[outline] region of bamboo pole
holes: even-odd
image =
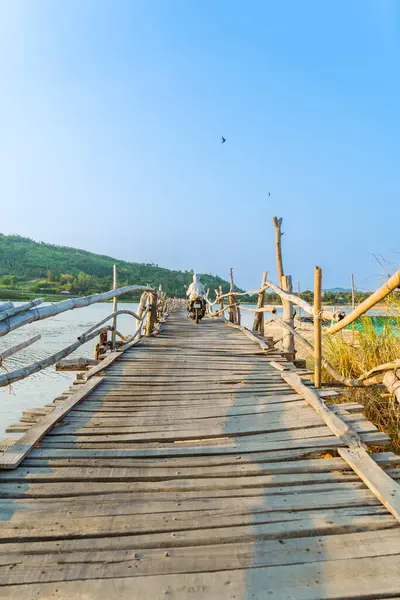
[[[224,308],[224,302],[222,292],[222,286],[219,286],[219,298],[220,310],[223,310]]]
[[[14,306],[12,302],[7,302],[0,304],[0,313],[2,313],[7,310],[14,308]]]
[[[236,324],[236,299],[234,293],[233,270],[232,268],[229,269],[230,283],[230,293],[228,297],[229,301],[230,308],[229,317],[230,322]]]
[[[390,371],[386,372],[383,378],[383,383],[389,391],[397,400],[400,404],[400,368],[394,371]]]
[[[295,358],[295,353],[294,338],[293,334],[285,329],[283,332],[282,348],[282,352],[284,356],[289,362],[293,362]],[[283,321],[288,324],[290,328],[294,329],[294,322],[293,303],[289,301],[285,301],[283,304]],[[292,280],[291,276],[282,275],[282,283],[283,289],[289,293],[293,292],[292,291]]]
[[[275,230],[275,240],[276,264],[279,287],[288,293],[292,293],[292,283],[287,280],[284,280],[284,272],[282,254],[282,246],[281,241],[283,233],[281,229],[283,218],[272,217]],[[291,363],[294,359],[294,339],[291,333],[287,334],[283,330],[282,345],[281,349],[284,355]],[[289,297],[281,295],[282,308],[283,312],[283,320],[289,325],[293,326],[293,305]]]
[[[254,313],[267,313],[276,314],[277,310],[275,307],[269,308],[271,307],[264,307],[260,309],[256,309],[242,305],[241,308],[246,311]],[[212,317],[218,316],[218,315],[231,308],[237,306],[236,302],[235,304],[225,306],[221,309],[217,311],[210,313]]]
[[[31,345],[40,339],[41,339],[41,335],[38,334],[28,339],[1,352],[0,357],[0,363],[1,365],[2,361],[11,356]]]
[[[264,315],[260,312],[255,314],[253,325],[253,331],[259,332],[264,337]],[[261,291],[258,296],[257,308],[262,308],[264,304],[265,296],[265,291]],[[265,270],[262,277],[261,286],[262,290],[265,286],[265,284],[267,277],[267,273]]]
[[[267,286],[277,293],[281,298],[287,300],[300,307],[308,314],[313,315],[314,311],[313,307],[308,303],[294,294],[287,293],[275,284],[267,280],[266,282]],[[321,318],[327,320],[339,320],[343,317],[344,313],[340,311],[333,312],[326,309],[322,309],[320,315]]]
[[[269,288],[276,292],[281,298],[289,301],[298,306],[308,314],[313,315],[313,307],[307,302],[295,294],[290,294],[286,292],[280,287],[267,279],[264,288],[238,293],[240,292],[235,292],[234,296],[254,295],[264,292]],[[332,311],[324,308],[321,312],[321,318],[324,320],[333,320],[338,321],[344,318],[345,314],[343,311]],[[221,299],[230,297],[231,293],[229,292],[219,296],[214,302],[210,303],[210,307],[218,303]],[[258,312],[270,312],[270,309],[263,308],[258,310],[254,309]],[[242,306],[243,310],[244,306]]]
[[[9,318],[19,314],[24,313],[29,310],[43,303],[45,298],[39,298],[30,302],[22,304],[19,306],[14,306],[10,302],[11,306],[2,310],[0,314],[0,321],[2,321]]]
[[[136,322],[140,325],[139,326],[135,333],[130,337],[125,339],[123,349],[128,344],[129,344],[138,337],[141,338],[143,334],[142,333],[142,329],[146,319],[148,313],[150,309],[150,306],[147,306],[140,321]]]
[[[321,369],[322,347],[322,332],[320,312],[321,312],[321,303],[322,281],[322,271],[317,265],[314,270],[314,384],[316,388],[321,387]]]
[[[216,317],[227,310],[229,310],[235,307],[237,305],[235,304],[231,304],[233,305],[227,304],[229,305],[225,306],[221,309],[212,313],[211,315],[212,317]],[[229,322],[231,322],[230,320]]]
[[[114,318],[118,315],[125,314],[129,315],[133,317],[138,321],[140,322],[141,321],[141,317],[133,311],[132,311],[125,309],[121,309],[114,312],[112,313],[103,319],[99,322],[92,326],[77,338],[79,339],[87,335],[93,331],[95,329],[99,327],[109,320],[111,319],[114,320]],[[118,331],[116,331],[117,336],[118,335]]]
[[[382,286],[356,307],[354,311],[353,311],[338,323],[333,326],[326,332],[330,334],[336,333],[353,322],[359,317],[366,313],[370,309],[374,307],[379,302],[389,295],[391,292],[400,287],[400,268],[396,273],[389,278]]]
[[[374,386],[375,384],[380,382],[374,374],[386,365],[383,365],[375,368],[370,371],[363,374],[357,379],[347,378],[341,375],[341,373],[334,369],[326,359],[322,356],[321,361],[322,365],[332,376],[335,381],[340,383],[347,387],[367,387]],[[297,341],[302,344],[306,350],[308,355],[313,358],[315,353],[313,344],[311,343],[294,329],[291,330]],[[276,318],[270,320],[269,323],[274,322],[280,323],[284,327],[290,330],[289,326],[280,318],[274,317]],[[383,376],[383,371],[380,375]]]
[[[300,285],[300,281],[298,281],[298,295],[300,298],[301,290]],[[301,313],[301,306],[299,306],[299,314],[298,318],[301,319],[302,314]]]
[[[82,345],[102,333],[106,332],[111,328],[108,326],[95,331],[85,337],[78,340],[62,350],[42,360],[25,367],[23,367],[14,371],[0,376],[0,387],[3,387],[25,378],[52,365],[73,352]]]
[[[131,285],[106,292],[92,295],[80,298],[74,298],[59,302],[45,307],[35,308],[24,313],[11,317],[0,322],[0,337],[26,324],[52,317],[66,311],[91,305],[95,303],[107,301],[117,296],[137,291],[153,291],[153,288],[147,286]]]
[[[351,277],[351,281],[352,299],[352,309],[354,312],[355,306],[355,288],[354,279],[354,275],[352,272]]]
[[[242,305],[241,304],[241,309],[247,311],[249,311],[255,313],[267,313],[276,314],[277,312],[276,306],[271,308],[272,307],[253,308]]]
[[[111,345],[111,349],[113,350],[115,349],[116,341],[117,320],[118,302],[116,295],[113,299],[113,312],[114,316],[112,322]],[[113,290],[117,290],[117,267],[115,263],[113,266]]]
[[[282,218],[278,219],[275,215],[273,218],[273,222],[275,229],[275,238],[276,260],[277,272],[279,285],[281,285],[281,281],[284,274],[282,255],[281,245],[282,231],[281,233]]]
[[[360,378],[362,380],[368,379],[380,373],[383,378],[385,372],[389,371],[393,371],[400,370],[400,359],[397,359],[389,363],[385,363],[377,366],[373,368],[367,372],[361,375]]]

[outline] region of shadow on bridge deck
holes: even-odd
[[[312,410],[282,379],[279,373],[267,364],[269,360],[282,361],[278,353],[266,356],[240,332],[208,319],[196,326],[178,309],[161,335],[126,353],[106,371],[104,382],[64,418],[14,471],[0,471],[1,598],[136,599],[257,599],[388,598],[400,594],[399,562],[400,540],[399,525],[334,450],[342,444]],[[377,444],[380,434],[362,415],[342,409],[342,414],[368,444]]]

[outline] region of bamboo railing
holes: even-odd
[[[89,306],[96,303],[113,300],[113,310],[109,315],[80,334],[73,343],[46,358],[4,374],[0,374],[0,387],[6,386],[29,376],[57,363],[97,336],[99,341],[95,348],[95,359],[104,358],[108,352],[123,351],[126,347],[142,337],[154,335],[158,333],[160,325],[165,319],[170,308],[170,301],[160,287],[159,291],[149,286],[133,285],[118,288],[116,266],[114,266],[113,275],[113,289],[104,293],[94,294],[84,297],[70,299],[38,308],[44,301],[43,297],[15,307],[11,302],[0,304],[0,336],[5,336],[10,332],[33,322],[46,319],[70,310]],[[42,336],[36,335],[4,350],[0,351],[0,367],[3,366],[3,361],[38,341]],[[125,309],[118,310],[118,298],[126,293],[141,292],[139,307],[137,312]],[[135,320],[136,325],[131,335],[126,337],[117,331],[117,318],[121,315],[129,315]],[[83,360],[77,359],[77,371],[85,368]],[[112,325],[104,325],[110,320]],[[122,341],[115,341],[118,336]]]
[[[349,387],[367,387],[381,384],[385,385],[391,394],[400,402],[400,361],[381,365],[355,379],[345,377],[328,363],[322,353],[322,322],[331,322],[330,328],[326,331],[327,335],[332,335],[342,330],[380,302],[396,289],[400,289],[400,270],[390,277],[385,283],[358,306],[354,303],[354,278],[352,274],[352,286],[353,294],[352,311],[347,315],[342,311],[329,309],[321,306],[322,294],[322,270],[315,266],[314,281],[314,304],[310,304],[292,291],[291,277],[284,273],[282,254],[282,219],[274,216],[276,266],[279,280],[278,285],[267,278],[267,272],[263,273],[261,287],[254,291],[236,292],[233,283],[233,270],[229,271],[231,284],[229,293],[222,294],[222,289],[215,290],[215,301],[210,300],[208,293],[206,298],[209,318],[220,318],[229,310],[229,321],[235,325],[240,325],[237,313],[239,306],[239,297],[244,296],[257,295],[256,309],[240,304],[240,309],[255,313],[253,331],[264,337],[266,323],[278,323],[282,329],[282,335],[279,341],[282,354],[290,361],[294,360],[296,352],[295,347],[295,340],[303,346],[308,354],[314,358],[314,382],[316,387],[321,387],[321,370],[322,366],[327,370],[336,382]],[[313,318],[313,344],[296,330],[293,307],[296,306]],[[273,291],[281,298],[283,318],[274,318],[264,322],[263,313],[269,312],[276,314],[276,308],[265,306],[265,292],[269,289]],[[228,298],[228,305],[224,304],[224,298]],[[219,303],[219,311],[213,308]]]

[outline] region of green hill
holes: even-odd
[[[158,286],[160,282],[169,296],[183,297],[185,293],[184,285],[189,285],[192,280],[192,272],[165,269],[155,264],[144,264],[125,261],[79,249],[36,242],[28,238],[13,235],[9,237],[0,233],[0,299],[24,297],[32,294],[49,296],[60,293],[64,290],[76,295],[109,290],[112,286],[112,265],[117,264],[119,286],[134,284]],[[202,274],[201,279],[204,284],[210,287],[211,291],[222,285],[224,292],[228,291],[228,282],[217,276]]]

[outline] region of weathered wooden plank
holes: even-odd
[[[187,473],[195,476],[199,474],[201,468],[206,476],[212,476],[217,472],[232,472],[237,469],[241,472],[245,473],[260,467],[263,471],[280,472],[324,471],[338,469],[342,471],[350,471],[351,467],[342,459],[332,458],[320,451],[295,450],[270,453],[250,453],[246,455],[224,455],[217,457],[186,457],[182,459],[171,458],[143,460],[129,457],[109,458],[111,457],[95,458],[90,456],[90,451],[86,451],[88,455],[81,458],[72,456],[66,451],[61,456],[49,457],[37,456],[32,453],[24,460],[23,467],[74,467],[78,466],[87,467],[121,467],[139,469],[150,469],[156,479],[163,471],[166,475],[169,471],[183,476]],[[374,454],[371,456],[381,467],[394,467],[400,465],[400,457],[391,452]],[[37,451],[46,454],[47,450]]]
[[[41,557],[42,564],[38,565],[36,556],[26,556],[23,565],[19,555],[12,555],[14,563],[13,569],[3,572],[0,583],[10,585],[24,579],[25,583],[98,579],[108,579],[118,577],[140,577],[152,575],[162,575],[175,573],[212,572],[230,569],[239,569],[320,562],[377,556],[388,556],[398,554],[400,541],[398,534],[391,529],[377,532],[368,532],[286,540],[284,545],[275,540],[254,542],[253,544],[213,545],[211,555],[209,547],[170,548],[167,558],[164,551],[157,549],[137,552],[135,557],[130,550],[87,553],[72,553],[66,560],[57,555],[48,554]],[[91,565],[83,571],[82,563]]]
[[[88,477],[89,471],[79,467],[74,469],[53,469],[49,472],[45,469],[39,472],[35,468],[32,475],[18,476],[14,479],[6,473],[1,473],[1,481],[5,484],[0,490],[0,497],[4,497],[8,490],[5,482],[29,483],[28,492],[34,494],[41,489],[45,491],[59,489],[60,493],[68,488],[70,493],[78,494],[87,491],[98,493],[107,488],[114,491],[137,492],[150,492],[212,490],[248,488],[292,485],[358,481],[358,477],[353,471],[347,472],[296,473],[268,474],[260,473],[256,476],[238,477],[224,477],[184,479],[178,476],[170,479],[151,480],[131,477],[128,471],[120,475],[116,482],[109,476],[113,469],[102,469],[92,477]]]
[[[98,599],[117,597],[121,600],[132,600],[132,589],[137,600],[152,600],[165,596],[165,592],[176,600],[202,600],[206,597],[211,600],[223,598],[227,600],[264,600],[270,597],[280,600],[318,600],[352,598],[367,600],[374,598],[392,598],[400,593],[400,583],[398,575],[398,557],[389,555],[375,556],[367,557],[276,566],[208,572],[151,575],[147,577],[138,577],[130,576],[109,579],[98,576],[90,580],[77,580],[65,582],[30,584],[22,586],[9,586],[5,591],[4,600],[24,599],[29,600],[40,597],[50,598],[57,586],[57,598],[61,600],[80,600],[85,596]]]
[[[194,442],[178,444],[159,444],[149,444],[133,442],[129,442],[122,440],[117,445],[113,440],[112,444],[101,442],[84,442],[80,441],[73,442],[52,440],[48,442],[44,440],[41,444],[41,448],[54,448],[88,450],[107,450],[116,451],[116,447],[122,450],[132,449],[135,456],[148,457],[190,456],[201,455],[218,455],[228,453],[237,453],[277,451],[282,450],[309,448],[323,448],[330,450],[343,446],[343,442],[333,436],[322,435],[321,437],[314,437],[297,439],[293,437],[280,441],[265,441],[258,435],[250,442],[245,443],[241,438],[226,438],[223,445],[220,440],[215,439],[211,442],[206,440],[201,443]],[[388,436],[379,432],[374,432],[361,435],[365,444],[373,446],[387,444]]]
[[[400,521],[400,486],[388,475],[381,469],[364,449],[358,448],[344,448],[338,451],[342,457],[353,469],[369,488],[398,521]]]
[[[50,524],[61,518],[109,517],[121,515],[144,515],[160,513],[182,513],[194,511],[200,516],[205,511],[234,511],[243,513],[258,510],[272,512],[298,511],[311,510],[377,506],[383,511],[379,501],[371,492],[360,484],[348,483],[340,483],[335,490],[332,484],[278,488],[243,490],[233,496],[228,491],[221,491],[217,494],[186,492],[178,496],[170,492],[154,495],[148,493],[144,496],[136,493],[119,493],[96,495],[96,503],[91,496],[81,496],[59,497],[56,502],[51,498],[18,498],[18,510],[11,514],[10,510],[15,504],[15,500],[7,498],[0,500],[0,514],[8,517],[2,519],[6,526],[6,521],[13,524],[27,521],[33,523],[39,519]]]
[[[139,416],[134,414],[118,414],[114,416],[107,413],[103,416],[94,415],[90,419],[87,414],[69,415],[64,419],[57,429],[58,432],[67,433],[117,433],[123,431],[127,433],[158,432],[166,432],[199,431],[203,428],[209,428],[211,434],[215,430],[221,430],[221,432],[246,431],[250,433],[260,431],[265,432],[283,429],[290,430],[321,425],[320,419],[311,411],[307,410],[293,410],[292,415],[290,412],[282,413],[275,411],[268,411],[268,417],[264,416],[264,411],[256,411],[246,414],[230,414],[226,415],[199,417],[197,411],[187,410],[182,407],[180,419],[177,415],[165,419],[163,423],[154,415]],[[357,414],[353,415],[343,414],[343,419],[353,425],[362,424],[368,424],[368,430],[375,431],[376,427],[369,422],[365,416]]]
[[[85,464],[83,460],[76,466],[71,459],[65,459],[63,466],[52,465],[50,461],[45,465],[39,465],[37,460],[28,460],[16,471],[6,471],[0,472],[0,481],[73,481],[97,480],[104,481],[149,481],[185,479],[210,478],[220,477],[229,478],[274,474],[324,473],[334,471],[339,471],[352,473],[351,467],[341,458],[324,459],[318,459],[265,463],[255,463],[251,464],[241,461],[229,466],[222,465],[218,466],[207,465],[198,467],[191,465],[177,469],[176,465],[155,467],[152,463],[141,467],[128,466],[112,464]]]
[[[146,500],[153,502],[159,499],[172,499],[178,502],[184,498],[215,497],[270,496],[286,494],[290,493],[295,494],[344,491],[356,489],[365,489],[365,485],[360,479],[356,481],[341,481],[323,482],[316,484],[298,484],[284,486],[258,487],[242,487],[234,489],[203,489],[172,491],[165,491],[153,490],[139,491],[136,487],[130,488],[124,483],[116,484],[112,482],[97,483],[89,482],[85,487],[74,482],[68,483],[64,481],[63,485],[45,482],[38,484],[3,483],[0,489],[0,498],[4,500],[11,499],[47,499],[56,498],[58,503],[61,499],[77,500],[75,498],[110,499]]]
[[[230,527],[209,527],[197,529],[185,530],[174,529],[173,523],[167,531],[150,533],[142,532],[117,536],[103,536],[83,535],[71,539],[65,538],[54,540],[30,540],[26,542],[3,542],[0,546],[0,555],[12,553],[38,553],[43,554],[52,552],[67,553],[77,551],[121,550],[128,548],[134,549],[159,548],[165,549],[186,546],[209,546],[211,551],[214,544],[228,543],[233,544],[246,542],[254,542],[261,539],[265,540],[298,538],[330,534],[358,532],[363,530],[376,531],[397,527],[397,523],[393,517],[380,514],[354,515],[350,510],[350,514],[336,517],[314,515],[293,521],[281,521],[251,525],[234,525]]]
[[[35,425],[15,444],[4,453],[0,458],[0,469],[13,469],[19,465],[23,459],[30,451],[53,426],[79,402],[84,398],[96,387],[103,381],[103,378],[96,378],[80,388],[66,400],[63,404],[58,406],[39,423]]]
[[[135,456],[135,450],[129,449],[82,450],[78,448],[68,449],[61,449],[52,447],[46,448],[41,447],[33,449],[26,460],[47,460],[51,459],[60,460],[64,459],[95,460],[104,461],[105,466],[112,460],[133,461],[142,465],[154,464],[154,469],[166,463],[178,466],[202,464],[200,465],[236,464],[236,461],[257,462],[276,462],[306,458],[320,457],[325,451],[325,445],[312,447],[309,443],[303,448],[297,448],[284,450],[274,449],[270,451],[265,451],[246,453],[242,453],[239,449],[230,453],[225,453],[215,456],[197,456],[169,457],[165,455],[144,459]]]
[[[195,430],[183,430],[175,429],[171,431],[160,431],[132,433],[126,432],[120,428],[107,428],[104,432],[98,431],[94,427],[92,432],[86,433],[85,428],[82,432],[72,427],[72,431],[66,430],[61,426],[50,431],[46,439],[48,443],[58,442],[96,444],[106,443],[119,444],[123,443],[152,444],[164,444],[180,442],[188,443],[192,442],[208,446],[212,445],[216,447],[229,445],[232,438],[238,446],[255,443],[269,443],[276,441],[312,438],[329,436],[330,432],[327,427],[318,423],[304,424],[300,421],[300,427],[296,429],[296,422],[293,422],[293,430],[288,426],[272,425],[271,431],[266,431],[260,423],[259,429],[249,432],[245,427],[242,431],[239,426],[233,427],[231,432],[228,421],[224,428],[213,429],[208,432],[206,428]],[[375,432],[376,428],[369,421],[354,424],[353,430],[365,434]]]

